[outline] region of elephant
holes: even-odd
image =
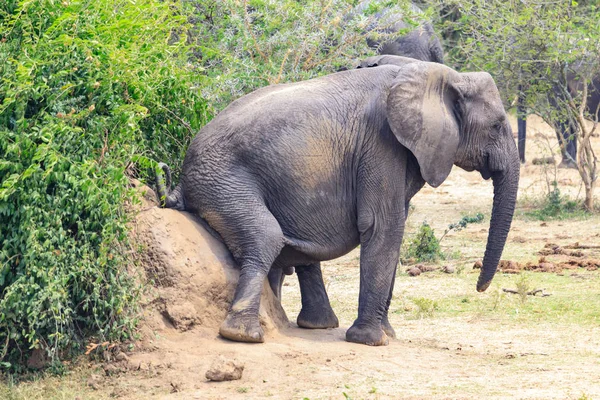
[[[441,64],[417,61],[402,66],[390,65],[344,71],[301,82],[267,86],[242,97],[232,103],[199,131],[186,152],[178,185],[171,191],[159,185],[157,189],[165,207],[191,212],[201,218],[222,238],[240,269],[240,275],[231,306],[219,330],[221,336],[234,341],[264,342],[264,334],[258,319],[260,296],[269,269],[303,265],[307,266],[343,255],[360,245],[360,286],[357,318],[346,332],[346,340],[369,345],[385,345],[394,333],[387,318],[406,217],[405,204],[427,183],[437,188],[446,178],[454,164],[468,171],[477,170],[484,179],[493,179],[494,197],[488,238],[482,267],[476,287],[479,292],[485,291],[493,279],[512,221],[518,187],[520,162],[508,120],[492,76],[484,72],[459,73]],[[322,292],[318,282],[304,278],[302,270],[299,275],[303,305],[315,307],[305,318],[319,325],[317,312],[332,308],[327,300],[310,298]]]
[[[381,55],[385,54],[401,56],[412,58],[423,61],[429,61],[444,64],[444,52],[440,41],[433,29],[432,24],[427,22],[411,31],[397,37],[393,40],[381,43],[372,38],[367,38],[367,45]],[[410,27],[403,19],[403,15],[396,13],[390,13],[388,8],[386,8],[374,15],[380,25],[388,26],[381,32],[388,33],[392,33],[401,31]],[[357,8],[363,12],[373,1],[363,1]],[[414,4],[411,4],[412,11],[416,14],[422,14],[422,10]]]
[[[444,56],[443,48],[439,39],[435,33],[431,24],[427,22],[406,33],[400,34],[391,40],[381,42],[372,37],[367,36],[366,40],[368,47],[374,50],[379,54],[385,54],[401,56],[412,58],[423,61],[428,61],[443,64]],[[374,15],[376,21],[365,28],[367,32],[378,31],[382,33],[391,34],[397,33],[411,27],[404,20],[402,14],[390,11],[388,6]],[[352,14],[349,14],[346,19],[354,17],[357,13],[363,14],[370,5],[378,2],[373,0],[361,1]],[[415,14],[422,14],[422,10],[414,4],[411,3],[411,11]],[[378,26],[384,26],[380,30]]]
[[[576,168],[577,152],[577,142],[575,135],[578,129],[572,121],[554,119],[548,121],[554,128],[560,145],[562,157],[561,166]],[[555,84],[550,93],[548,99],[550,104],[555,110],[559,110],[564,107],[567,99],[567,94],[564,92],[565,88],[570,96],[575,97],[583,91],[583,84],[575,71],[571,71],[566,74],[566,84]],[[522,96],[519,96],[517,104],[518,138],[518,146],[520,161],[525,163],[526,133],[526,110]],[[588,94],[586,107],[586,111],[593,117],[597,119],[600,105],[600,73],[592,78],[587,87]],[[521,86],[518,91],[521,92]]]

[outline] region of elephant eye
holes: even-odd
[[[494,123],[492,127],[492,137],[497,137],[501,135],[503,128],[504,124],[503,121],[498,121]]]

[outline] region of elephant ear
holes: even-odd
[[[364,68],[368,68],[375,67],[379,65],[379,62],[380,56],[372,56],[360,62],[360,64],[356,67],[357,69]]]
[[[454,163],[460,138],[459,129],[461,114],[462,95],[459,90],[460,74],[447,67],[436,63],[418,62],[407,65],[400,70],[393,82],[387,101],[387,114],[390,127],[399,142],[413,153],[419,164],[421,173],[426,182],[434,187],[439,186],[448,176]]]

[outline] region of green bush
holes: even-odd
[[[173,166],[175,180],[187,147],[196,131],[231,101],[266,84],[301,80],[354,65],[355,60],[372,54],[364,39],[370,34],[385,40],[386,33],[367,33],[366,28],[376,22],[374,14],[387,5],[411,19],[407,1],[383,1],[349,17],[357,0],[310,1],[280,0],[169,1],[157,0],[4,0],[0,5],[0,366],[18,368],[34,348],[44,349],[56,361],[72,350],[80,349],[87,338],[113,341],[132,337],[136,319],[136,302],[140,290],[131,274],[132,250],[127,240],[127,215],[125,207],[136,199],[129,187],[129,176],[143,177],[158,159]]]
[[[386,31],[388,22],[378,20],[375,15],[385,7],[391,12],[404,16],[404,20],[414,26],[426,19],[427,15],[416,15],[410,6],[410,0],[375,0],[361,12],[355,11],[358,0],[316,0],[308,1],[286,0],[253,0],[245,1],[231,0],[193,2],[192,17],[194,28],[192,36],[197,42],[197,55],[200,59],[206,75],[211,78],[210,90],[204,90],[203,94],[209,101],[211,110],[219,111],[231,101],[259,87],[268,85],[302,80],[337,71],[341,68],[353,68],[358,60],[374,54],[374,50],[367,47],[366,36],[383,41],[399,33]],[[368,32],[367,27],[374,28]]]
[[[416,313],[417,318],[422,318],[433,317],[434,313],[439,307],[437,301],[428,298],[420,297],[417,297],[409,299],[417,306]]]
[[[0,361],[3,367],[17,366],[25,360],[32,349],[43,348],[57,361],[67,350],[81,348],[82,339],[92,335],[102,340],[116,340],[132,337],[138,288],[126,266],[130,263],[124,204],[133,198],[127,175],[135,170],[132,161],[153,158],[179,163],[194,131],[206,121],[206,104],[195,89],[205,79],[188,66],[186,44],[172,35],[186,23],[175,5],[157,0],[120,1],[108,0],[55,1],[51,0],[7,1],[0,3]]]
[[[403,248],[401,256],[403,262],[417,261],[418,262],[432,262],[449,258],[457,258],[456,252],[460,255],[459,249],[454,252],[445,254],[441,250],[440,243],[451,230],[459,231],[465,228],[469,223],[479,223],[483,221],[484,217],[483,213],[477,213],[473,216],[465,215],[458,222],[450,224],[439,240],[435,236],[435,232],[425,220],[421,225],[417,233],[412,238],[408,239],[403,242]]]
[[[576,201],[571,199],[561,193],[557,181],[552,181],[552,188],[546,195],[546,196],[537,209],[527,213],[530,216],[539,220],[561,219],[583,215],[584,211],[580,204]]]
[[[405,247],[402,253],[402,261],[412,259],[421,262],[425,262],[436,261],[445,258],[440,247],[439,240],[435,237],[435,233],[434,231],[427,222],[423,222],[414,236],[406,242]]]

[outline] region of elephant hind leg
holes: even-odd
[[[268,274],[268,279],[270,287],[274,294],[276,298],[278,298],[281,302],[281,295],[282,287],[285,276],[282,268],[271,268]]]
[[[238,208],[223,210],[217,213],[208,213],[207,221],[211,224],[211,216],[215,225],[215,229],[219,232],[240,268],[240,276],[229,312],[219,331],[220,335],[231,340],[245,342],[264,342],[264,332],[260,325],[258,315],[263,284],[269,270],[283,247],[283,234],[278,222],[261,201],[257,199],[253,202],[246,200],[243,209]]]
[[[332,308],[325,288],[321,270],[320,263],[315,263],[296,267],[296,271],[299,281],[301,293],[302,308],[297,318],[297,325],[304,328],[314,329],[337,328],[339,325],[339,321]]]

